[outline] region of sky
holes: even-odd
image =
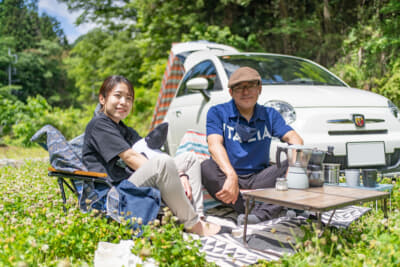
[[[80,15],[80,11],[71,13],[73,12],[68,11],[66,4],[62,3],[58,3],[57,0],[39,0],[38,6],[39,8],[39,13],[41,14],[44,12],[51,16],[55,17],[61,23],[61,27],[63,30],[67,38],[69,43],[71,44],[81,35],[85,34],[92,29],[96,27],[96,24],[92,23],[87,23],[79,26],[79,27],[75,25],[75,19]]]

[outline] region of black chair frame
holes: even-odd
[[[48,176],[53,177],[57,177],[59,187],[61,192],[63,203],[63,209],[65,213],[67,213],[66,204],[66,196],[64,188],[65,184],[69,190],[79,198],[78,191],[73,181],[73,180],[77,180],[89,182],[93,182],[106,184],[110,188],[113,186],[109,179],[105,173],[101,173],[84,171],[79,171],[69,172],[57,170],[52,167],[49,167],[48,172]]]

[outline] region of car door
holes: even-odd
[[[215,65],[211,60],[206,60],[197,64],[186,73],[181,82],[175,97],[170,105],[166,116],[166,120],[169,124],[169,131],[167,140],[169,153],[173,156],[183,136],[187,130],[195,130],[202,133],[205,133],[206,116],[209,108],[213,105],[227,99],[227,92],[224,92],[220,77],[217,72]],[[208,101],[198,90],[194,91],[187,88],[186,84],[190,79],[201,77],[208,79],[208,88],[205,90],[210,97]]]

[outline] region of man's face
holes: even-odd
[[[259,94],[261,93],[261,85],[259,81],[245,81],[247,82],[242,82],[236,85],[229,89],[230,94],[234,100],[236,105],[239,110],[248,110],[253,108],[257,102]]]

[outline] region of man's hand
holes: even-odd
[[[216,197],[223,202],[227,204],[234,204],[237,200],[239,193],[239,188],[237,175],[236,174],[233,176],[227,177],[223,187],[220,191],[216,193]]]
[[[186,175],[182,175],[180,176],[181,182],[185,191],[185,193],[189,200],[192,201],[192,192],[191,187],[188,180],[188,176]]]
[[[298,145],[304,145],[304,141],[303,140],[298,133],[293,130],[292,130],[288,132],[282,137],[282,141],[283,141],[291,145],[297,144]]]
[[[208,147],[211,155],[219,167],[226,175],[226,179],[224,184],[221,190],[214,195],[221,201],[227,204],[234,204],[237,200],[239,193],[238,177],[233,167],[230,162],[225,148],[223,144],[223,136],[216,134],[212,134],[207,136]]]

